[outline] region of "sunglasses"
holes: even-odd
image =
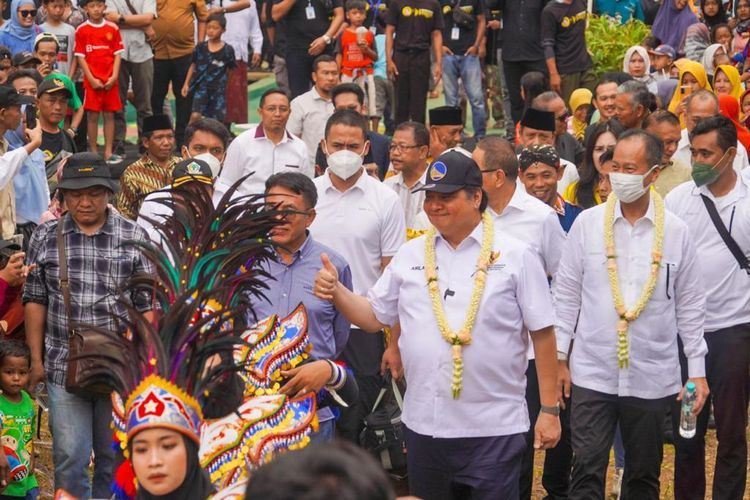
[[[558,121],[563,122],[567,121],[570,116],[571,116],[570,113],[567,112],[562,115],[556,118]]]
[[[35,9],[31,9],[33,10],[22,10],[18,11],[21,16],[24,17],[33,17],[37,15],[37,10]]]

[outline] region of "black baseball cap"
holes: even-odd
[[[37,96],[39,97],[46,93],[51,94],[55,93],[62,92],[66,94],[68,98],[72,97],[70,90],[66,87],[64,82],[58,78],[52,78],[44,80],[38,87]]]
[[[1,45],[0,46],[0,60],[8,59],[12,61],[12,54],[10,50],[7,46]]]
[[[21,251],[22,249],[15,241],[9,240],[0,239],[0,251],[7,249],[8,249],[15,252]]]
[[[20,106],[21,102],[21,97],[16,90],[12,87],[5,85],[0,85],[0,108],[7,108],[11,106]]]
[[[188,158],[178,163],[175,167],[172,174],[172,186],[176,187],[189,182],[194,181],[209,185],[213,185],[213,176],[211,168],[208,163],[200,159]]]
[[[111,178],[111,174],[109,166],[106,162],[99,154],[87,152],[73,154],[69,157],[62,170],[62,178],[58,185],[58,189],[73,190],[85,189],[91,187],[100,186],[109,189],[113,192],[117,190],[115,181]]]
[[[426,185],[416,189],[412,192],[425,191],[433,191],[443,193],[451,193],[466,188],[482,188],[482,174],[480,168],[467,151],[461,148],[452,148],[442,154],[430,164],[426,173]]]
[[[26,51],[22,51],[14,55],[12,61],[13,66],[17,67],[28,63],[33,62],[36,64],[40,64],[41,60],[35,56],[32,52]]]

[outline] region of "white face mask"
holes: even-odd
[[[612,191],[618,199],[625,203],[632,203],[641,197],[650,186],[644,186],[644,179],[658,166],[654,165],[649,171],[644,174],[631,174],[611,172],[609,175]]]
[[[363,162],[363,157],[357,153],[347,150],[341,150],[327,156],[328,167],[335,175],[344,180],[347,180],[355,174],[362,168]]]

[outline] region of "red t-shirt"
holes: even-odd
[[[106,21],[99,25],[92,24],[89,20],[77,27],[75,34],[75,56],[84,57],[94,77],[102,81],[106,80],[112,76],[115,56],[121,53],[124,49],[119,29],[116,24]]]
[[[352,70],[359,68],[368,68],[366,72],[368,74],[372,73],[373,60],[365,55],[362,51],[357,42],[357,33],[348,29],[343,31],[340,37],[340,47],[342,56],[341,67],[342,73],[348,76],[352,76]],[[367,30],[365,37],[368,46],[372,49],[374,45],[374,37],[371,31]]]

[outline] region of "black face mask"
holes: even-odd
[[[198,445],[192,440],[184,436],[182,436],[187,452],[187,469],[186,476],[182,484],[174,491],[165,495],[153,495],[147,491],[143,487],[139,487],[135,500],[182,500],[187,499],[204,500],[208,498],[214,491],[207,472],[201,468],[198,455]]]

